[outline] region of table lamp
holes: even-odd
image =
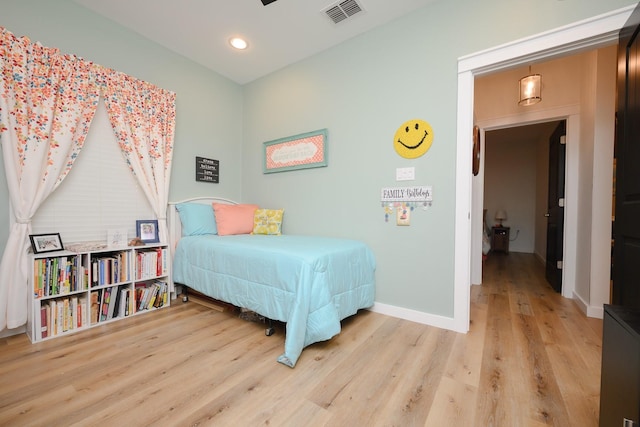
[[[507,212],[501,209],[497,211],[495,215],[495,219],[499,222],[498,226],[502,227],[503,226],[502,222],[507,219]]]

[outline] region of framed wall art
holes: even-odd
[[[328,165],[327,160],[327,128],[315,131],[266,142],[264,144],[264,158],[263,173],[269,173],[311,168],[324,167]]]

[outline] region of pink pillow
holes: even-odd
[[[218,234],[219,235],[249,234],[253,231],[254,221],[254,214],[259,205],[247,204],[230,205],[226,204],[212,203]]]

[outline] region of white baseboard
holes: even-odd
[[[591,306],[587,307],[587,314],[586,312],[587,317],[602,319],[603,319],[604,315],[604,307],[596,307]]]
[[[574,292],[573,295],[573,299],[576,303],[582,312],[588,317],[594,318],[603,319],[604,313],[604,308],[602,307],[591,306],[586,303],[578,294]]]
[[[410,309],[390,305],[376,302],[369,310],[378,313],[418,323],[436,327],[449,330],[456,331],[455,323],[453,318],[430,314]]]

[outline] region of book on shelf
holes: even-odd
[[[136,290],[134,289],[129,289],[128,295],[128,299],[127,304],[128,302],[128,315],[132,315],[136,313],[137,312],[136,299]]]
[[[129,315],[128,308],[128,301],[129,289],[126,287],[122,287],[119,291],[119,301],[118,312],[120,317],[124,317]]]
[[[145,303],[145,309],[149,309],[153,307],[154,302],[157,297],[159,287],[154,283],[149,289],[149,293],[147,301]]]
[[[98,263],[97,259],[92,259],[91,262],[91,280],[92,286],[97,286],[98,284]]]
[[[62,300],[62,316],[61,320],[62,328],[62,332],[67,332],[70,328],[70,302],[68,298],[66,298]]]
[[[34,279],[33,283],[34,287],[33,291],[35,297],[43,297],[43,292],[41,280],[42,274],[41,267],[42,269],[42,261],[39,259],[34,259]]]
[[[116,306],[118,294],[118,291],[117,286],[115,286],[107,289],[109,289],[109,297],[108,310],[106,320],[111,320],[114,316],[114,311]]]
[[[74,296],[70,298],[71,321],[69,330],[70,329],[77,329],[78,327],[78,296]]]
[[[71,267],[71,281],[72,285],[71,286],[74,291],[79,291],[85,289],[84,284],[84,268],[82,264],[82,256],[76,256],[73,260]]]
[[[48,288],[49,290],[48,295],[56,295],[58,294],[57,289],[57,283],[54,278],[55,278],[55,273],[57,269],[57,258],[53,258],[51,264],[49,265],[48,272],[48,283],[49,281]]]
[[[167,275],[168,269],[168,248],[163,247],[162,249],[161,247],[161,264],[160,262],[161,268],[159,273],[158,276],[163,276]]]
[[[107,320],[111,295],[111,288],[106,287],[100,290],[101,299],[100,312],[100,316],[99,321],[103,321]]]
[[[89,325],[89,320],[88,311],[87,300],[86,296],[81,296],[78,300],[78,306],[79,306],[77,315],[78,319],[78,329]]]
[[[96,290],[91,292],[90,316],[90,322],[93,324],[98,323],[99,319],[100,311],[100,291]]]
[[[150,289],[148,283],[142,283],[136,285],[136,300],[137,312],[145,309],[147,304],[150,297]]]
[[[58,285],[58,294],[65,294],[69,293],[71,289],[70,286],[68,271],[67,272],[68,262],[67,257],[61,257],[57,259],[57,269],[55,270],[55,274],[54,281],[56,281]]]
[[[162,306],[163,300],[163,289],[162,284],[159,284],[158,289],[156,293],[156,295],[151,305],[154,308],[158,308]]]
[[[168,287],[166,282],[162,282],[160,281],[156,283],[159,285],[158,294],[152,307],[159,308],[166,304]]]
[[[47,338],[48,334],[48,327],[47,306],[43,304],[40,308],[40,323],[37,330],[39,330],[41,335],[41,338]]]
[[[57,317],[56,300],[51,300],[47,303],[48,325],[48,336],[55,336],[57,333],[57,327],[56,323]]]
[[[55,305],[56,309],[55,313],[56,321],[56,334],[60,334],[65,331],[64,330],[64,304],[62,300],[58,300]]]

